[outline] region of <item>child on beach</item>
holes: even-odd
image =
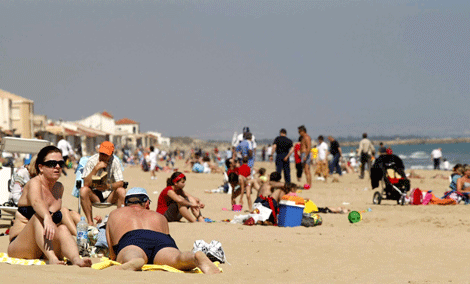
[[[198,198],[191,195],[184,190],[186,180],[186,176],[180,172],[174,172],[167,181],[167,186],[160,194],[158,200],[157,209],[156,211],[166,217],[169,223],[170,222],[180,221],[183,217],[190,222],[203,222],[204,220],[201,211],[205,206]]]

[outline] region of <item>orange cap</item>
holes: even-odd
[[[109,141],[105,141],[101,143],[99,150],[100,153],[103,153],[109,156],[111,156],[113,154],[114,150],[114,144]]]

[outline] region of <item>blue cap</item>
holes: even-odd
[[[149,199],[149,197],[146,190],[143,188],[138,187],[134,187],[129,190],[128,190],[126,194],[126,198],[133,196],[140,195],[144,195],[148,197]]]

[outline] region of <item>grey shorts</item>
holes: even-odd
[[[177,222],[181,220],[183,216],[181,214],[179,211],[179,208],[177,203],[175,201],[168,206],[168,208],[163,215],[165,216],[168,222]],[[184,198],[188,201],[190,200],[186,197]],[[188,209],[191,207],[187,206]]]
[[[301,161],[302,165],[309,164],[311,164],[311,153],[305,154],[307,153],[301,153]]]

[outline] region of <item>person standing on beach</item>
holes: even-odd
[[[439,170],[440,168],[440,161],[442,157],[442,149],[440,148],[436,148],[438,149],[434,149],[431,153],[431,156],[433,160],[434,166],[434,170]]]
[[[293,144],[292,140],[286,137],[287,133],[286,129],[282,128],[280,132],[279,136],[275,138],[272,148],[272,152],[276,152],[276,171],[281,174],[282,171],[284,171],[284,176],[285,182],[290,183],[291,179],[290,178],[290,170],[289,153],[291,153],[291,148],[293,148]],[[273,158],[271,155],[270,159],[272,162]]]
[[[328,137],[328,138],[330,142],[330,152],[333,157],[329,167],[329,170],[330,174],[333,174],[335,170],[340,176],[342,175],[341,166],[340,168],[339,162],[342,156],[342,151],[340,146],[338,142],[331,136]]]
[[[67,174],[65,170],[66,164],[69,159],[69,156],[74,154],[72,153],[74,153],[71,145],[65,138],[64,136],[60,136],[61,139],[59,141],[57,145],[57,149],[58,148],[62,151],[62,155],[65,163],[64,167],[62,167],[62,172],[66,177],[67,175]]]
[[[248,158],[248,166],[249,166],[251,170],[253,170],[254,164],[254,151],[252,141],[252,133],[248,132],[244,134],[244,138],[245,138],[236,148],[236,152],[240,153],[242,158],[242,159],[246,157]]]
[[[318,135],[318,147],[317,145],[318,153],[317,164],[315,172],[316,175],[322,176],[321,178],[323,179],[326,184],[329,173],[327,154],[328,154],[328,147],[327,143],[324,142],[324,138],[321,134],[319,137]]]
[[[364,178],[365,165],[367,164],[368,165],[368,169],[370,172],[371,164],[371,159],[372,155],[375,155],[375,148],[372,143],[367,137],[367,133],[363,133],[363,138],[360,142],[359,145],[359,149],[358,151],[360,156],[361,162],[361,172],[359,178],[362,179]]]
[[[310,189],[312,181],[312,178],[310,168],[311,160],[312,162],[311,155],[311,138],[307,133],[306,126],[302,125],[298,127],[298,132],[299,134],[302,138],[300,142],[300,153],[302,166],[306,177],[307,183],[308,184],[304,185],[304,189]]]

